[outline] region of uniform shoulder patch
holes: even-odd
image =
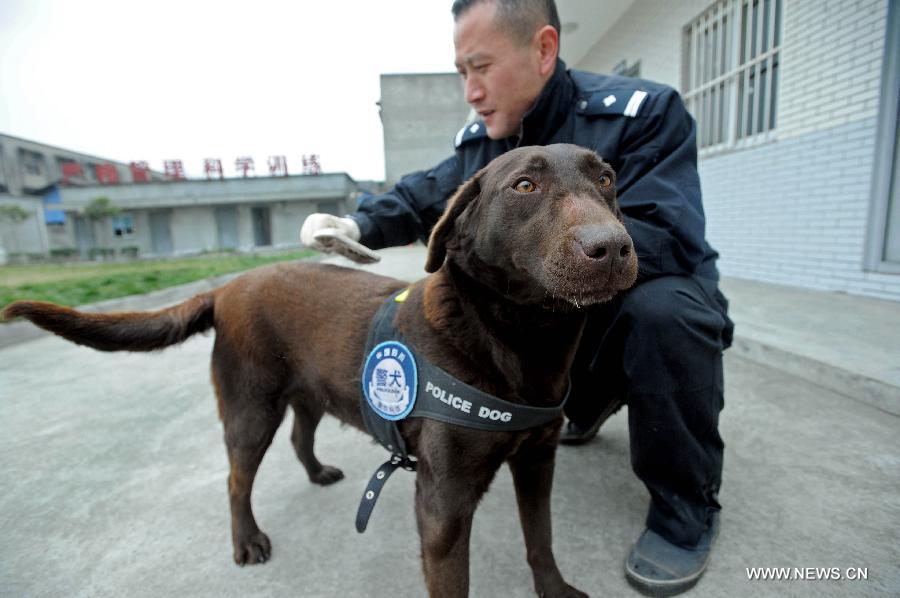
[[[487,133],[486,127],[483,122],[479,120],[468,124],[461,128],[456,135],[454,143],[457,148],[461,146],[464,143],[471,140],[485,137]]]
[[[587,96],[579,98],[576,103],[576,112],[581,115],[592,116],[624,116],[633,118],[639,115],[650,93],[646,90],[630,88],[620,88],[618,89],[608,89],[594,92]]]

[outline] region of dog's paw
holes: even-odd
[[[260,530],[244,539],[237,539],[234,544],[234,559],[236,563],[241,566],[265,563],[271,557],[271,544],[269,539],[266,534]]]
[[[309,476],[312,482],[319,485],[330,485],[344,478],[343,472],[339,469],[332,466],[324,465],[321,471],[314,475]]]

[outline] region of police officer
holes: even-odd
[[[706,567],[717,532],[723,444],[718,432],[718,415],[723,406],[722,351],[730,344],[732,325],[726,314],[727,303],[717,288],[716,254],[703,238],[705,225],[696,160],[695,125],[676,91],[666,86],[638,79],[569,71],[558,57],[560,23],[553,0],[458,0],[454,2],[456,66],[465,83],[465,98],[480,118],[457,133],[455,154],[432,169],[407,175],[389,192],[363,200],[357,212],[343,218],[317,213],[305,220],[300,237],[307,245],[318,246],[312,235],[324,228],[333,228],[373,249],[426,240],[456,188],[492,159],[515,147],[567,142],[596,150],[616,170],[619,203],[640,259],[638,284],[615,300],[592,311],[573,371],[573,391],[566,410],[568,420],[560,441],[570,444],[585,443],[623,402],[628,405],[632,468],[650,491],[651,501],[645,529],[625,561],[628,582],[645,593],[671,595],[693,587]]]

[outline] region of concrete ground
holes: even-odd
[[[226,486],[227,462],[208,372],[212,333],[155,354],[99,353],[48,336],[0,349],[0,531],[0,596],[194,596],[424,596],[413,512],[413,475],[399,470],[385,488],[365,535],[356,534],[353,523],[361,490],[387,453],[356,431],[327,418],[318,433],[317,452],[324,462],[342,467],[347,479],[327,489],[309,484],[289,444],[289,425],[282,426],[261,467],[254,491],[254,513],[274,545],[270,563],[240,569],[232,563]],[[900,596],[900,385],[891,383],[900,355],[892,327],[900,325],[900,305],[817,293],[726,280],[740,340],[726,355],[726,406],[720,423],[726,446],[721,534],[707,573],[690,596]],[[622,562],[642,528],[649,498],[629,466],[627,416],[623,410],[605,425],[596,441],[584,447],[559,449],[553,500],[555,551],[565,578],[593,596],[636,596],[623,579]],[[509,473],[503,469],[477,512],[471,543],[472,596],[533,596]],[[749,567],[867,569],[868,580],[750,581]],[[422,248],[388,250],[376,270],[410,280],[421,276]],[[838,312],[853,305],[853,325],[837,324]],[[843,351],[849,366],[828,361]]]

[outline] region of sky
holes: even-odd
[[[383,135],[378,110],[380,73],[453,72],[452,19],[449,0],[333,0],[255,1],[157,0],[149,2],[98,0],[0,0],[0,132],[122,162],[144,160],[161,172],[164,159],[182,159],[188,176],[202,177],[204,158],[220,158],[227,176],[235,176],[235,158],[252,155],[258,174],[267,174],[266,160],[272,155],[286,155],[290,173],[300,173],[302,155],[318,153],[323,172],[345,171],[357,180],[384,179]]]

